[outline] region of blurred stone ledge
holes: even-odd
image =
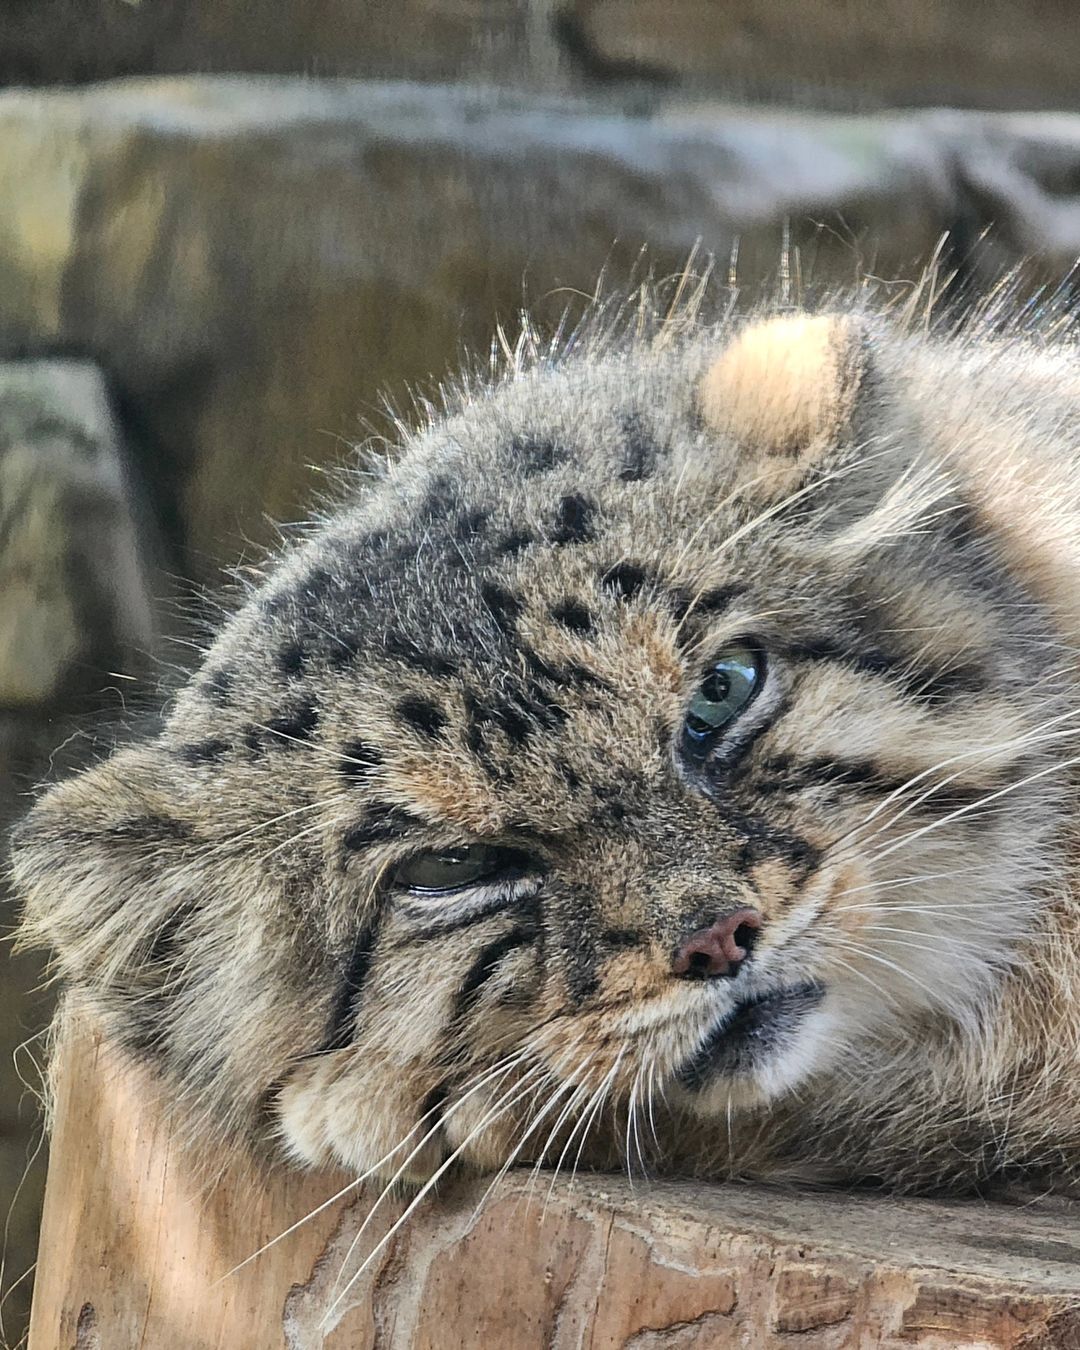
[[[747,289],[776,274],[786,231],[792,242],[796,284],[848,282],[865,270],[885,278],[914,278],[948,231],[943,267],[978,285],[1031,254],[1036,278],[1062,279],[1080,250],[1080,117],[933,112],[852,117],[670,102],[640,116],[617,100],[558,100],[452,87],[245,77],[186,78],[0,94],[0,353],[72,352],[99,362],[112,381],[168,542],[181,551],[183,570],[212,578],[218,564],[271,535],[265,517],[291,519],[311,497],[310,464],[339,463],[384,394],[430,383],[457,365],[463,347],[485,352],[496,319],[513,319],[523,302],[550,319],[576,296],[591,294],[602,270],[614,287],[637,266],[643,244],[657,274],[677,272],[697,243],[726,261],[737,249],[739,282]]]
[[[1076,1350],[1080,1345],[1080,1224],[1068,1204],[1013,1207],[691,1183],[580,1175],[575,1182],[512,1173],[490,1193],[487,1179],[450,1181],[395,1230],[406,1200],[392,1195],[365,1225],[378,1191],[352,1192],[325,1205],[347,1178],[286,1173],[268,1181],[217,1172],[209,1194],[195,1186],[153,1090],[96,1035],[72,1036],[70,1023],[59,1070],[56,1121],[29,1350],[216,1350],[680,1350],[776,1350]],[[289,1228],[288,1236],[246,1260]]]
[[[728,97],[753,97],[823,106],[948,105],[1004,107],[1076,107],[1080,32],[1071,0],[1028,0],[1023,4],[988,4],[981,0],[806,0],[796,7],[778,0],[554,0],[263,0],[7,0],[0,14],[0,84],[72,83],[126,75],[235,71],[437,80],[484,80],[551,91],[569,89],[695,87]]]

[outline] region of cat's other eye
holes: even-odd
[[[738,642],[725,648],[705,673],[686,711],[684,727],[689,747],[697,754],[704,754],[718,736],[725,732],[748,707],[764,682],[765,662],[762,652],[748,642]]]
[[[391,883],[400,889],[424,895],[448,894],[485,883],[513,880],[522,876],[527,869],[527,860],[521,852],[505,847],[480,844],[468,844],[414,855],[395,865],[390,875]]]

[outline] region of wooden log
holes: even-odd
[[[693,1350],[730,1346],[808,1350],[1022,1347],[1035,1350],[1080,1348],[1080,1222],[1069,1207],[1014,1208],[724,1186],[588,1177],[569,1182],[511,1176],[486,1199],[487,1183],[461,1179],[424,1204],[351,1285],[350,1278],[402,1211],[394,1199],[354,1244],[373,1197],[349,1192],[231,1276],[229,1270],[335,1193],[343,1178],[284,1174],[262,1183],[229,1176],[202,1196],[189,1178],[152,1092],[99,1037],[84,1030],[62,1046],[55,1127],[29,1350],[476,1350]]]

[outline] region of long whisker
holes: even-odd
[[[877,863],[898,849],[956,820],[964,817],[1028,785],[1080,763],[1080,755],[1073,756],[1040,769],[981,797],[912,832],[882,849],[871,861]]]
[[[438,1113],[440,1128],[448,1112],[443,1104],[437,1104],[420,1116],[405,1136],[376,1162],[333,1195],[262,1246],[219,1278],[215,1285],[223,1281],[239,1271],[360,1185],[378,1171],[406,1146],[411,1138],[427,1119]],[[501,1066],[496,1066],[475,1083],[460,1100],[464,1101],[485,1085]],[[425,1142],[432,1137],[433,1131],[425,1136]]]
[[[481,1212],[488,1199],[519,1156],[527,1141],[564,1096],[570,1092],[570,1096],[539,1154],[533,1173],[541,1166],[548,1143],[564,1117],[567,1109],[572,1103],[578,1089],[575,1083],[575,1076],[571,1075],[556,1087],[542,1110],[534,1115],[517,1144],[511,1151],[485,1191],[474,1211],[474,1217]],[[584,1071],[589,1061],[587,1059],[577,1072]]]
[[[449,1108],[442,1109],[435,1123],[393,1173],[372,1205],[353,1238],[342,1262],[341,1269],[342,1275],[376,1213],[407,1171],[410,1165],[426,1146],[444,1127],[446,1123],[475,1093],[495,1080],[501,1083],[524,1061],[526,1053],[522,1052],[505,1062],[498,1070],[491,1070],[467,1092],[457,1098]],[[525,1083],[538,1070],[539,1066],[534,1066],[517,1084]],[[469,1139],[473,1137],[474,1132],[470,1132]]]
[[[416,1210],[422,1201],[470,1144],[477,1137],[496,1120],[502,1117],[533,1089],[531,1085],[522,1087],[519,1079],[517,1090],[490,1109],[478,1123],[472,1128],[458,1147],[452,1151],[426,1182],[421,1186],[404,1211],[375,1246],[323,1315],[322,1326],[329,1327],[334,1313],[366,1270],[391,1241]],[[361,1233],[371,1218],[370,1213],[361,1229]]]
[[[550,1130],[530,1172],[528,1191],[530,1198],[540,1171],[551,1147],[569,1117],[579,1111],[590,1095],[591,1091],[587,1081],[580,1081],[577,1085]],[[578,1076],[584,1073],[592,1057],[581,1066]]]

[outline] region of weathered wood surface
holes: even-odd
[[[694,1350],[729,1346],[807,1350],[1009,1347],[1050,1350],[1080,1347],[1080,1220],[1068,1211],[776,1192],[760,1188],[584,1179],[573,1186],[511,1177],[485,1204],[482,1183],[457,1183],[418,1213],[328,1314],[346,1279],[400,1211],[400,1202],[349,1252],[372,1197],[346,1196],[231,1277],[225,1272],[334,1192],[342,1179],[282,1177],[269,1187],[227,1179],[202,1199],[186,1180],[162,1113],[105,1046],[88,1037],[64,1052],[30,1348],[36,1350],[366,1350],[371,1348],[533,1350]]]

